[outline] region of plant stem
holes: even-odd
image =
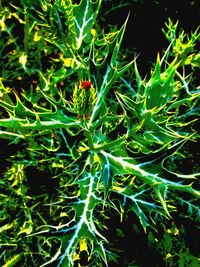
[[[86,136],[88,141],[88,145],[91,150],[94,150],[94,146],[92,134],[90,130],[85,130],[85,136]]]

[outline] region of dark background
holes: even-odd
[[[200,1],[182,0],[128,0],[122,1],[118,0],[116,1],[104,1],[100,12],[100,16],[103,26],[105,27],[109,25],[116,25],[118,29],[126,19],[130,11],[130,16],[128,22],[127,27],[123,41],[123,47],[135,51],[140,54],[138,59],[142,64],[142,72],[143,70],[145,75],[149,70],[149,62],[155,62],[157,53],[160,52],[168,47],[169,43],[166,39],[161,29],[165,27],[165,23],[168,22],[168,17],[175,23],[178,19],[179,23],[179,27],[184,29],[186,33],[194,32],[200,24]]]

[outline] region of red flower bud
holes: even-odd
[[[87,90],[91,88],[92,84],[91,82],[87,81],[83,81],[82,83],[81,81],[80,87],[85,90]]]

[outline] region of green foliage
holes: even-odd
[[[185,229],[183,225],[180,226],[178,230],[174,222],[173,221],[168,229],[164,224],[163,226],[164,230],[162,235],[159,241],[151,231],[149,232],[148,237],[150,246],[155,247],[155,248],[159,254],[163,257],[166,266],[171,266],[169,267],[176,266],[182,267],[185,266],[192,266],[194,267],[199,265],[199,260],[197,256],[192,255],[184,240]]]
[[[105,33],[98,24],[97,16],[102,2],[82,0],[78,5],[72,1],[50,0],[33,2],[25,0],[18,5],[2,3],[0,23],[1,29],[1,51],[2,57],[0,87],[0,105],[1,109],[0,128],[0,137],[17,146],[18,152],[9,157],[9,166],[2,175],[0,186],[2,190],[1,197],[1,266],[12,266],[18,264],[25,266],[71,266],[80,265],[105,266],[117,260],[114,249],[108,245],[106,222],[114,210],[118,212],[120,220],[127,218],[131,211],[138,217],[145,232],[148,227],[156,228],[156,222],[163,218],[171,218],[179,206],[187,205],[189,214],[199,219],[199,210],[197,204],[200,193],[195,186],[199,175],[198,170],[185,175],[168,162],[184,157],[186,143],[198,141],[199,135],[196,129],[199,112],[199,86],[190,83],[183,69],[186,63],[192,71],[195,61],[189,61],[190,56],[197,57],[194,47],[199,38],[198,30],[190,37],[182,33],[178,38],[174,35],[178,24],[172,25],[170,20],[166,36],[172,43],[160,59],[159,55],[149,77],[141,79],[135,59],[129,62],[123,57],[120,49],[128,18],[120,29]],[[187,37],[187,48],[182,42]],[[23,34],[23,38],[18,35],[19,29]],[[40,180],[38,188],[34,189]]]
[[[162,29],[168,41],[172,42],[172,48],[171,55],[176,57],[180,60],[182,65],[190,65],[194,68],[195,67],[199,67],[199,61],[200,55],[197,49],[197,43],[200,39],[200,37],[199,28],[189,35],[184,32],[184,30],[178,30],[178,20],[175,25],[169,18],[168,24],[167,22],[166,25],[166,30]]]

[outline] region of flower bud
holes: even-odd
[[[89,119],[91,113],[94,106],[96,102],[96,91],[94,87],[93,86],[92,82],[86,80],[80,82],[75,85],[73,93],[73,99],[74,109],[77,114],[79,119]]]

